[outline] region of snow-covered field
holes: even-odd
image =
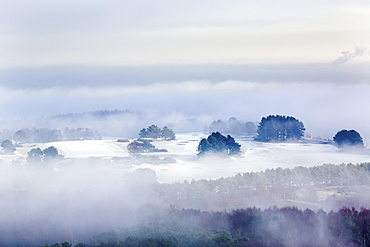
[[[367,148],[362,154],[346,153],[339,150],[334,146],[326,144],[286,143],[262,143],[249,140],[237,140],[242,146],[242,153],[241,157],[223,158],[216,157],[198,160],[196,154],[196,150],[200,139],[207,135],[200,133],[188,133],[186,134],[177,134],[177,139],[173,141],[156,141],[152,143],[159,149],[165,148],[169,151],[165,153],[149,153],[143,155],[155,155],[161,158],[170,157],[176,159],[177,163],[156,165],[150,164],[133,165],[128,168],[121,168],[130,171],[141,168],[149,168],[156,172],[158,181],[162,183],[174,182],[187,180],[212,179],[232,176],[238,173],[262,171],[262,170],[281,167],[284,168],[292,168],[298,166],[314,166],[329,163],[334,164],[370,162],[370,153]],[[114,157],[129,157],[127,150],[128,143],[117,142],[117,140],[106,140],[92,141],[76,141],[60,142],[41,144],[28,144],[18,148],[14,155],[0,155],[0,159],[5,160],[16,160],[25,161],[28,151],[35,147],[39,147],[43,149],[50,146],[56,147],[60,153],[66,158],[74,159],[94,157],[108,160]]]

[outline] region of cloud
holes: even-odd
[[[367,48],[363,46],[356,46],[353,51],[342,51],[342,56],[341,56],[332,62],[332,65],[338,65],[346,63],[353,59],[357,57],[367,58],[370,54],[370,50]]]
[[[157,83],[167,83],[170,85],[174,83],[189,81],[207,81],[214,83],[228,81],[246,81],[260,83],[279,82],[283,83],[290,82],[323,83],[321,82],[340,84],[368,82],[368,78],[370,78],[369,63],[364,63],[347,66],[343,68],[324,64],[290,64],[173,64],[151,65],[104,66],[93,65],[91,66],[76,64],[66,65],[56,65],[0,68],[0,86],[16,89],[25,89],[66,88],[92,87],[97,88],[150,85]],[[198,83],[199,86],[203,85]]]
[[[151,124],[165,125],[171,123],[177,123],[187,119],[198,119],[200,129],[218,119],[227,119],[233,116],[241,120],[258,122],[264,116],[271,114],[291,115],[296,117],[305,123],[308,134],[325,138],[332,138],[336,132],[342,129],[357,129],[366,141],[370,139],[369,120],[364,111],[370,107],[367,94],[370,90],[370,83],[347,84],[300,82],[261,82],[228,80],[217,82],[206,80],[191,80],[193,81],[161,82],[149,84],[125,85],[119,85],[103,87],[58,87],[42,89],[34,88],[0,88],[0,113],[5,121],[0,124],[0,130],[6,128],[39,127],[35,122],[27,121],[12,122],[8,119],[27,119],[61,114],[120,109],[141,112],[140,117],[130,113],[124,118],[114,120],[117,125],[116,134],[122,129],[129,129],[135,133],[142,127]],[[102,123],[98,128],[95,123],[88,121],[80,121],[87,127],[96,129],[103,134],[113,131],[106,128],[109,124]],[[59,128],[72,127],[61,122]],[[43,121],[42,126],[47,127],[48,121]]]

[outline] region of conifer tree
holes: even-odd
[[[207,153],[223,154],[228,155],[233,155],[240,154],[240,149],[241,145],[235,141],[235,139],[229,135],[226,137],[221,134],[222,133],[217,132],[213,132],[211,135],[206,138],[204,138],[199,142],[197,151],[199,152],[198,155],[201,156]]]
[[[289,116],[274,115],[270,115],[267,117],[263,117],[258,126],[257,135],[256,140],[264,142],[275,141],[296,141],[301,139],[304,135],[305,128],[302,122],[293,117]]]

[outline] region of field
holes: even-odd
[[[330,144],[296,143],[266,143],[256,142],[249,138],[240,138],[236,140],[242,145],[242,154],[236,157],[220,159],[219,157],[213,157],[206,159],[198,159],[196,155],[197,146],[201,138],[207,136],[202,133],[184,133],[177,135],[177,139],[172,141],[154,141],[153,143],[157,148],[169,150],[168,152],[152,153],[145,153],[144,156],[156,156],[162,159],[166,157],[170,157],[175,159],[177,163],[157,164],[148,164],[148,163],[128,165],[122,166],[121,168],[130,172],[140,168],[148,168],[156,172],[157,179],[161,183],[169,183],[205,179],[215,179],[233,176],[239,173],[263,171],[267,169],[278,168],[293,168],[299,166],[307,167],[318,166],[324,164],[332,164],[351,163],[356,164],[370,161],[370,150],[366,149],[360,153],[347,153]],[[40,144],[25,144],[21,147],[18,147],[14,155],[1,155],[0,159],[9,161],[16,160],[22,163],[26,164],[27,152],[31,149],[37,147],[43,149],[50,146],[56,147],[61,155],[68,159],[87,159],[104,160],[104,163],[108,163],[113,158],[128,158],[129,154],[127,150],[128,143],[122,142],[117,142],[117,139],[109,140],[97,140],[77,141],[59,142]]]

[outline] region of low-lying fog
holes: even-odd
[[[232,158],[213,158],[197,160],[196,155],[196,148],[200,139],[206,135],[202,133],[177,134],[177,139],[173,141],[157,141],[152,143],[158,148],[165,148],[169,152],[161,153],[143,154],[148,157],[159,156],[154,161],[168,157],[175,159],[176,163],[139,163],[129,159],[127,143],[112,140],[76,141],[36,144],[25,144],[21,147],[17,147],[15,154],[1,155],[2,162],[0,166],[0,208],[1,234],[6,237],[1,240],[4,246],[14,243],[53,243],[59,241],[68,241],[72,243],[87,242],[92,235],[118,227],[128,226],[138,223],[149,222],[154,219],[160,219],[160,207],[169,208],[169,203],[178,200],[165,195],[163,199],[150,189],[159,183],[212,179],[231,176],[241,173],[276,168],[293,168],[297,166],[314,166],[326,163],[337,164],[351,162],[355,163],[369,161],[370,156],[367,149],[361,154],[345,153],[328,144],[290,143],[260,143],[244,139],[237,140],[242,144],[242,156]],[[49,164],[28,164],[26,160],[27,153],[31,148],[38,147],[43,148],[54,145],[65,158],[61,161]],[[228,201],[225,196],[221,201],[214,201],[205,208],[204,202],[193,203],[194,208],[229,210],[234,206],[246,205],[258,199],[244,196],[237,201]],[[315,196],[312,191],[304,193],[305,203],[299,207],[310,207],[317,209],[318,205],[313,203],[318,197],[324,199],[332,192],[323,190]],[[263,195],[258,195],[264,197],[264,202],[259,201],[259,207],[272,207],[274,199],[267,200]],[[283,202],[276,200],[280,205],[292,205],[293,201]],[[307,199],[311,194],[315,199]],[[325,209],[331,209],[328,204]]]
[[[148,168],[156,172],[157,182],[164,183],[170,183],[203,179],[217,179],[221,177],[228,177],[233,176],[239,173],[263,171],[267,169],[286,168],[293,168],[299,166],[309,167],[325,164],[357,163],[368,162],[370,159],[370,150],[367,148],[359,153],[350,153],[339,150],[336,146],[327,144],[299,143],[264,143],[253,141],[249,138],[236,139],[242,146],[242,154],[236,157],[221,159],[218,157],[198,160],[197,155],[197,147],[201,138],[208,136],[203,133],[186,133],[182,134],[177,134],[175,141],[154,141],[155,148],[168,150],[168,152],[152,153],[142,154],[149,157],[153,156],[162,159],[169,157],[176,159],[176,163],[171,163],[161,164],[155,163],[134,164],[118,165],[110,164],[112,158],[129,158],[130,156],[127,150],[127,142],[117,142],[117,140],[102,140],[70,141],[36,144],[36,145],[42,149],[52,146],[56,147],[60,153],[67,159],[86,159],[91,158],[89,162],[99,161],[105,165],[106,169],[123,170],[127,172],[142,168]],[[24,163],[28,152],[35,144],[24,144],[23,147],[18,147],[15,155],[0,155],[1,159],[6,160],[17,160]],[[56,172],[59,170],[56,166]],[[59,169],[63,169],[62,165]]]
[[[170,198],[159,198],[148,189],[160,183],[209,179],[232,176],[241,173],[281,167],[290,168],[297,166],[312,166],[327,163],[337,164],[349,162],[355,163],[368,161],[370,157],[368,150],[360,154],[351,154],[342,152],[330,144],[278,143],[261,143],[240,139],[243,152],[240,157],[230,158],[213,158],[197,160],[196,155],[196,148],[203,133],[191,133],[187,134],[179,134],[175,141],[157,141],[153,143],[158,148],[166,148],[168,153],[144,154],[148,156],[156,156],[160,159],[171,156],[177,163],[143,164],[128,160],[127,144],[114,140],[77,141],[36,144],[25,144],[21,147],[17,147],[15,154],[0,155],[2,162],[0,168],[0,207],[1,235],[8,236],[1,241],[5,246],[11,243],[52,243],[57,241],[88,242],[87,237],[117,227],[121,227],[160,219],[159,207],[170,207],[162,202],[175,200]],[[54,145],[65,158],[61,161],[49,164],[28,164],[26,160],[27,151],[35,147],[43,148]],[[236,207],[244,205],[245,201],[229,201],[226,195],[221,201],[215,201],[205,209],[222,209],[223,204]],[[319,197],[325,199],[328,192],[323,190],[311,200],[307,199],[313,192],[304,195],[307,202],[299,207],[311,207],[316,210],[318,205],[311,203]],[[271,207],[276,200],[265,198],[262,205],[260,200],[258,207]],[[253,198],[249,197],[247,201],[253,202]],[[292,205],[288,200],[285,205]],[[197,203],[200,208],[205,206]],[[154,202],[151,198],[157,198]],[[331,209],[326,205],[326,209]]]

